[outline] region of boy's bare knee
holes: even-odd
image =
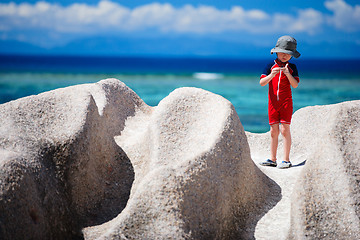
[[[290,135],[290,128],[291,127],[287,126],[282,125],[281,130],[280,129],[282,136],[286,137]]]
[[[271,126],[270,133],[271,137],[274,138],[278,137],[280,132],[278,127],[274,126],[272,128]]]
[[[283,130],[282,129],[281,134],[283,137],[287,137],[289,134],[287,131]]]
[[[286,130],[283,128],[281,128],[281,131],[280,131],[283,136],[286,135]]]
[[[271,137],[273,138],[277,138],[279,135],[279,131],[275,132],[277,131],[271,131]]]

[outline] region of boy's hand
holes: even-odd
[[[282,68],[278,67],[274,68],[271,70],[271,75],[275,76],[277,74],[281,71],[279,70],[282,70]]]
[[[284,73],[287,77],[289,73],[290,75],[290,72],[288,68],[288,64],[286,64],[285,67],[281,68],[281,69]]]

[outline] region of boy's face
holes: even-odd
[[[282,62],[284,63],[289,61],[290,60],[292,56],[291,55],[286,53],[278,52],[277,55],[278,59]]]

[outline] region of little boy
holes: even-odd
[[[301,54],[296,50],[297,42],[293,37],[287,36],[281,36],[278,40],[275,47],[271,50],[271,54],[275,52],[277,55],[277,59],[266,67],[260,78],[260,85],[262,86],[269,85],[269,93],[268,110],[271,140],[270,148],[271,158],[259,164],[265,166],[277,166],[280,168],[288,168],[292,166],[289,158],[291,146],[291,141],[290,126],[293,110],[293,104],[291,87],[295,88],[298,86],[299,80],[298,72],[295,64],[287,62],[293,57],[298,58]],[[278,165],[276,162],[277,158],[278,138],[280,131],[284,139],[284,160]]]

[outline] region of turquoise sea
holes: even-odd
[[[116,78],[122,81],[132,89],[150,106],[155,106],[174,89],[181,87],[195,87],[204,89],[220,95],[231,101],[235,108],[245,129],[251,132],[265,132],[269,130],[267,115],[267,86],[263,87],[259,86],[259,78],[266,63],[273,59],[258,60],[191,58],[127,58],[101,57],[41,56],[0,56],[0,104],[23,97],[62,87],[86,83],[93,83],[106,78]],[[300,81],[299,87],[293,90],[294,110],[308,106],[330,104],[360,99],[360,60],[327,60],[305,59],[291,61],[298,66]]]

